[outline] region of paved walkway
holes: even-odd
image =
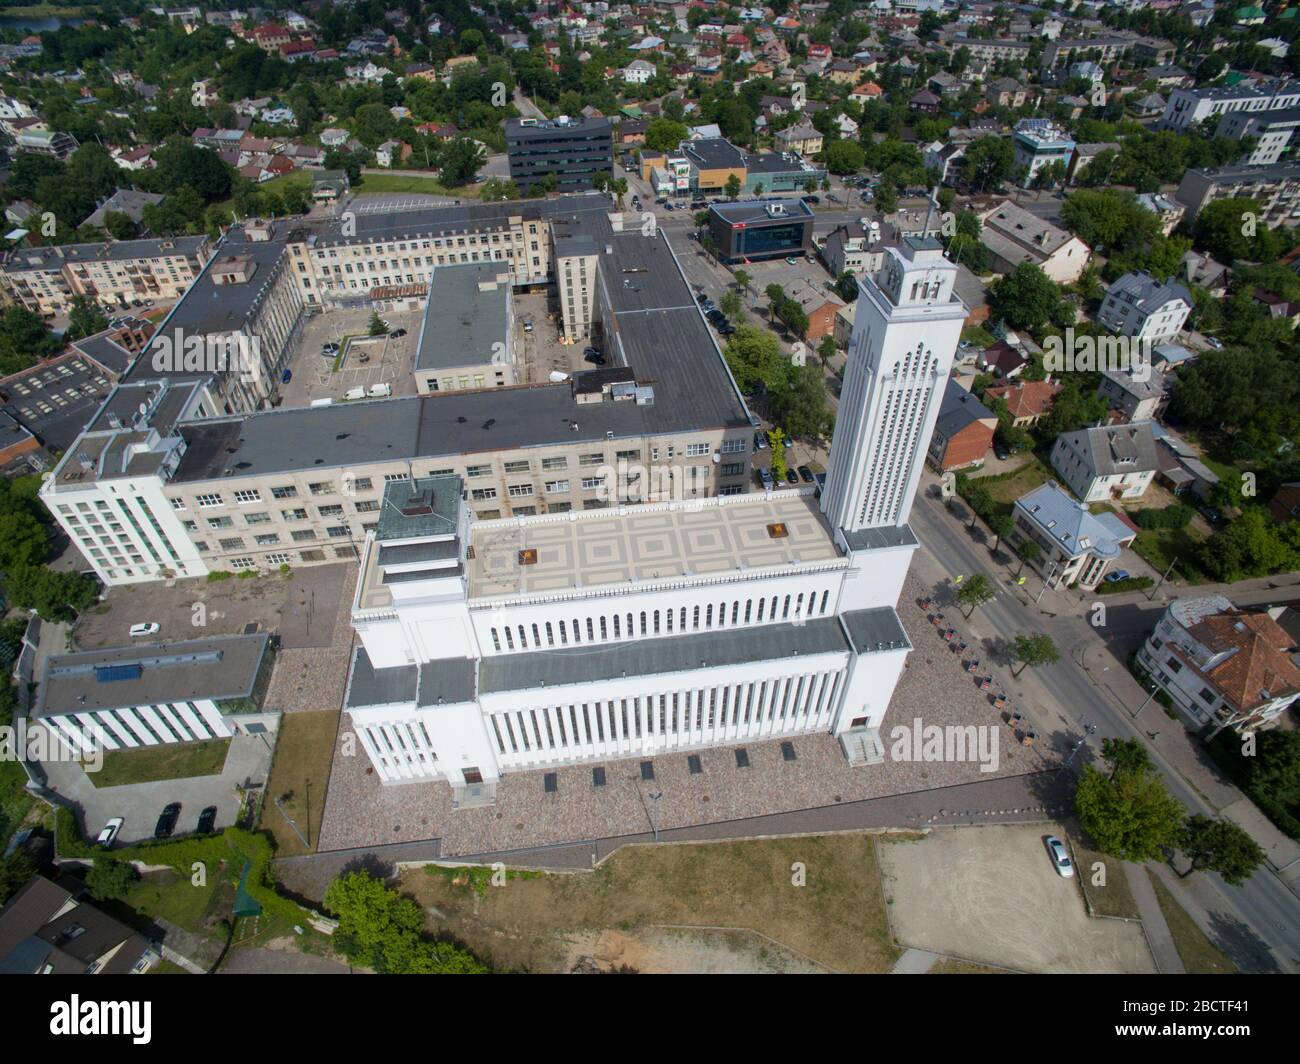
[[[1147,939],[1161,974],[1185,974],[1185,968],[1176,948],[1145,866],[1125,861],[1122,866],[1139,911]]]
[[[928,951],[912,948],[908,948],[898,960],[891,971],[891,974],[925,974],[941,959],[939,955]]]

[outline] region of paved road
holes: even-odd
[[[1138,633],[1149,630],[1162,605],[1159,599],[1148,608],[1139,603],[1108,610],[1106,629],[1096,630],[1087,622],[1085,604],[1063,596],[1045,597],[1042,606],[1027,604],[1009,582],[1006,569],[995,569],[986,547],[973,541],[963,523],[952,518],[941,502],[927,494],[918,496],[910,522],[924,549],[917,554],[916,572],[928,581],[942,582],[954,574],[984,572],[1000,589],[996,598],[981,608],[967,626],[982,639],[984,656],[995,662],[1017,634],[1043,631],[1052,636],[1063,655],[1056,665],[1024,671],[1018,679],[1008,681],[1012,697],[1029,708],[1037,729],[1056,750],[1067,753],[1082,736],[1085,723],[1097,726],[1074,762],[1100,758],[1101,740],[1110,737],[1143,739],[1146,717],[1136,727],[1130,714],[1138,706],[1121,706],[1076,664],[1084,649],[1095,648],[1098,638],[1113,639],[1114,667],[1123,669],[1127,650]],[[1241,887],[1231,887],[1214,874],[1205,876],[1217,893],[1221,918],[1232,927],[1239,947],[1233,959],[1243,968],[1256,971],[1300,971],[1300,901],[1268,870],[1260,869]],[[1153,747],[1147,745],[1172,794],[1192,811],[1214,816],[1218,810]]]

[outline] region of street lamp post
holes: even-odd
[[[1152,699],[1159,689],[1153,682],[1149,687],[1148,695],[1141,705],[1132,715],[1132,719],[1136,720],[1142,711]]]
[[[1070,766],[1074,759],[1089,737],[1096,732],[1097,726],[1089,722],[1083,722],[1084,735],[1079,738],[1075,743],[1069,755],[1058,771],[1058,776],[1066,770]]]

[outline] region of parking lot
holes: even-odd
[[[1056,873],[1042,840],[1049,833],[1066,840],[1063,827],[1044,823],[1024,825],[991,825],[939,829],[914,842],[893,841],[878,848],[893,934],[899,945],[1029,972],[1056,973],[1156,972],[1156,968],[1140,923],[1088,917],[1077,877],[1066,879]],[[1110,873],[1122,875],[1118,861]]]
[[[549,291],[528,291],[518,290],[513,294],[514,340],[520,384],[547,383],[550,372],[572,373],[596,367],[582,358],[587,346],[601,346],[590,341],[567,345],[560,342],[557,325],[551,316]],[[524,328],[527,320],[532,322],[532,330]]]
[[[282,389],[284,407],[300,407],[325,397],[341,402],[350,390],[388,383],[394,395],[407,395],[416,393],[412,371],[422,312],[405,310],[380,312],[392,331],[404,329],[406,335],[396,338],[389,335],[373,339],[367,336],[371,310],[366,308],[326,310],[313,315],[305,321],[297,348],[290,361],[291,379]],[[343,359],[322,356],[322,347],[328,343],[341,344]]]

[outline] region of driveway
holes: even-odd
[[[1034,973],[1153,973],[1157,971],[1140,923],[1088,917],[1078,879],[1063,879],[1054,871],[1041,839],[1049,833],[1065,838],[1064,829],[1045,825],[986,825],[969,828],[942,828],[915,842],[882,841],[878,848],[893,934],[900,945]]]
[[[78,763],[63,761],[41,763],[47,774],[49,788],[80,807],[85,828],[90,837],[96,835],[110,818],[120,815],[125,820],[118,838],[121,844],[151,838],[159,814],[167,803],[181,802],[182,808],[176,831],[178,836],[194,831],[200,810],[213,805],[217,806],[216,830],[223,829],[236,821],[241,806],[234,787],[247,781],[264,784],[269,771],[273,744],[263,736],[236,735],[232,739],[223,770],[219,775],[150,782],[97,789]]]

